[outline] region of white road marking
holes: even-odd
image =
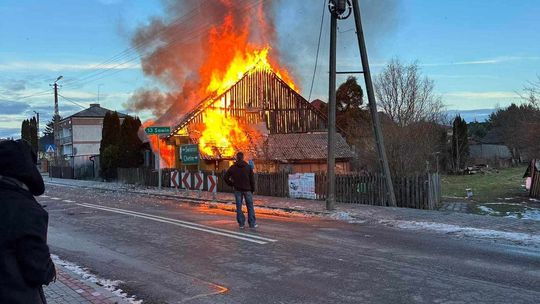
[[[50,196],[47,195],[41,195],[40,197],[46,198]]]
[[[61,200],[64,202],[70,203],[74,203],[76,201],[68,200]]]
[[[50,197],[51,200],[61,200],[61,198],[55,197]]]
[[[122,214],[148,219],[160,222],[167,223],[186,228],[210,233],[223,236],[251,242],[259,244],[266,244],[269,242],[276,242],[277,240],[272,239],[249,234],[244,234],[232,231],[212,227],[190,222],[167,218],[150,214],[127,210],[85,203],[78,203],[76,204],[85,207]]]

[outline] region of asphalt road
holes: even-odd
[[[392,229],[378,225],[354,224],[311,217],[292,216],[288,217],[258,215],[259,229],[238,230],[234,213],[174,200],[125,193],[47,185],[46,196],[38,199],[49,212],[49,241],[52,252],[64,259],[86,267],[102,277],[125,281],[123,288],[143,299],[147,303],[540,303],[540,253],[535,249],[505,245],[471,239],[458,239],[444,235]]]

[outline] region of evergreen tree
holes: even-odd
[[[107,179],[111,179],[116,177],[116,170],[119,164],[120,156],[120,152],[119,148],[120,142],[120,121],[117,112],[112,112],[105,115],[103,122],[102,137],[100,145],[101,169],[101,176]]]
[[[25,140],[29,142],[30,142],[31,138],[30,137],[30,131],[29,120],[23,120],[21,127],[21,139]]]
[[[117,112],[108,112],[105,116],[103,121],[102,136],[100,147],[100,155],[107,147],[111,145],[119,145],[120,137],[120,121]]]
[[[29,142],[31,145],[33,149],[37,153],[39,147],[38,147],[37,120],[35,116],[29,120],[29,132],[30,138]]]
[[[143,161],[142,153],[141,149],[142,145],[142,142],[138,136],[138,131],[141,126],[140,118],[134,118],[128,115],[124,120],[121,126],[120,135],[120,144],[119,149],[121,157],[120,163],[120,167],[131,168],[138,167]]]
[[[451,146],[452,153],[452,157],[454,168],[456,172],[465,166],[467,162],[469,154],[467,123],[459,115],[455,117],[453,122],[452,147]]]

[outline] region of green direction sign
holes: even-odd
[[[150,127],[145,128],[145,130],[146,134],[151,135],[165,134],[169,134],[171,132],[170,127],[154,126]]]
[[[180,148],[180,154],[182,165],[194,165],[199,163],[199,152],[198,145],[196,144],[189,144],[185,145],[181,145]]]

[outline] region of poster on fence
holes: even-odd
[[[315,173],[297,173],[295,174],[289,174],[288,178],[289,182],[289,196],[292,198],[297,198],[316,199],[315,186]]]

